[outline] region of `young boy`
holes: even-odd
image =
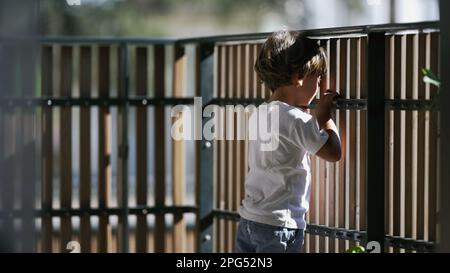
[[[297,32],[283,30],[270,35],[260,51],[255,67],[258,76],[273,93],[268,103],[268,120],[273,108],[277,107],[279,116],[277,141],[278,145],[272,152],[262,149],[263,142],[258,139],[249,141],[249,172],[246,178],[245,187],[246,195],[240,210],[241,220],[239,224],[236,241],[236,253],[300,253],[303,247],[304,231],[306,227],[305,216],[309,208],[311,182],[310,155],[315,155],[329,162],[338,162],[341,157],[341,146],[337,128],[331,117],[331,105],[337,94],[329,93],[322,96],[314,115],[310,115],[307,107],[317,95],[321,78],[326,73],[327,61],[324,51],[316,42],[301,35]],[[250,128],[257,119],[250,117]]]

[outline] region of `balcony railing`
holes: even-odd
[[[40,39],[39,86],[36,92],[31,92],[20,85],[20,77],[11,68],[9,77],[18,77],[16,84],[0,102],[1,127],[13,129],[1,131],[1,143],[7,156],[3,159],[7,166],[14,166],[26,147],[24,140],[29,132],[28,125],[35,124],[39,135],[39,204],[36,215],[40,221],[23,223],[35,227],[39,233],[36,251],[49,252],[65,251],[68,241],[79,241],[84,252],[233,252],[236,229],[237,212],[244,194],[244,184],[247,167],[247,141],[231,141],[225,140],[185,142],[172,140],[168,129],[173,122],[168,111],[171,106],[179,104],[193,105],[195,96],[202,97],[203,104],[236,105],[262,104],[271,94],[258,79],[253,69],[257,53],[267,33],[172,40],[58,37]],[[312,157],[313,182],[305,248],[306,252],[343,252],[352,246],[378,240],[387,252],[432,252],[436,238],[436,219],[439,139],[438,112],[431,109],[431,100],[438,90],[422,81],[421,68],[429,68],[439,74],[439,30],[437,21],[420,23],[338,28],[303,31],[309,36],[320,41],[329,58],[329,72],[320,89],[337,89],[344,98],[336,103],[335,116],[342,140],[344,157],[335,165]],[[15,168],[5,168],[1,202],[2,226],[11,229],[29,200],[15,196],[15,183],[25,176]],[[13,66],[20,67],[20,60],[13,43],[1,43],[2,54]],[[26,118],[38,114],[38,121]]]

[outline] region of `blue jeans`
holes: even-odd
[[[277,227],[264,224],[258,223],[241,218],[238,227],[236,239],[236,247],[235,251],[238,253],[301,253],[302,251],[304,239],[304,230],[283,228],[284,227]]]

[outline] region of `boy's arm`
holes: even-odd
[[[338,162],[341,158],[341,144],[338,131],[336,126],[331,116],[331,111],[332,103],[335,97],[338,96],[336,92],[322,97],[317,107],[316,112],[316,117],[321,130],[325,130],[329,136],[328,140],[322,148],[315,155],[329,162]]]

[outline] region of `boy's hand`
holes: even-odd
[[[327,121],[331,119],[331,110],[333,105],[333,101],[341,96],[336,92],[326,92],[321,98],[316,108],[316,117],[320,127],[321,128],[324,126]]]

